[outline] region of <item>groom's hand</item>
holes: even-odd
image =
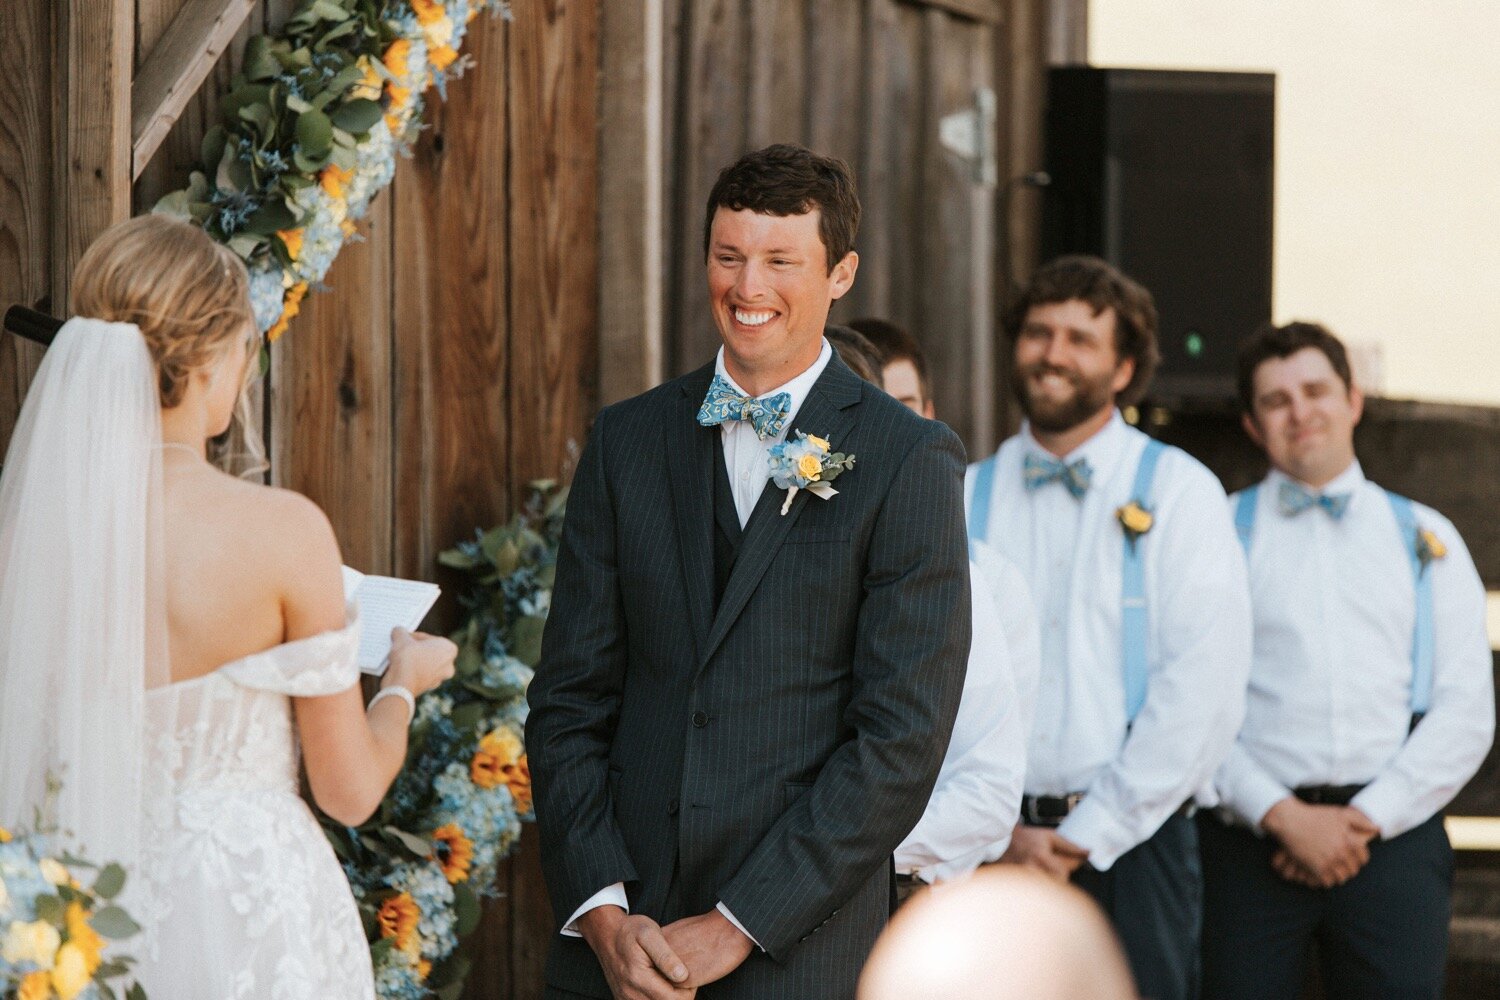
[[[704,914],[681,919],[670,924],[663,930],[667,943],[686,964],[689,971],[688,983],[696,988],[723,978],[740,966],[753,951],[754,943],[716,908]]]
[[[689,1000],[696,995],[696,986],[687,986],[688,969],[669,945],[659,924],[644,915],[628,915],[618,906],[607,905],[594,908],[578,918],[576,926],[599,959],[612,994],[618,1000]]]
[[[1011,843],[1002,858],[1002,862],[1026,865],[1041,871],[1061,881],[1068,881],[1072,875],[1087,859],[1088,855],[1086,851],[1062,837],[1050,828],[1019,825],[1013,831]]]

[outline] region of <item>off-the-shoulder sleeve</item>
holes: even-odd
[[[282,644],[224,667],[224,672],[231,681],[244,687],[280,693],[295,697],[315,697],[333,694],[346,690],[358,682],[360,674],[357,659],[360,632],[357,606],[351,603],[346,608],[346,625],[341,629]]]

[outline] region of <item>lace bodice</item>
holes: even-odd
[[[348,882],[310,810],[298,793],[298,752],[291,698],[335,694],[357,683],[358,623],[353,608],[344,629],[280,645],[225,665],[204,676],[153,690],[147,694],[149,804],[140,906],[146,932],[139,977],[152,997],[276,998],[283,1000],[374,997],[368,949]]]

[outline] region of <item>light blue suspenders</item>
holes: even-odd
[[[1149,620],[1145,592],[1144,562],[1138,540],[1126,534],[1123,543],[1121,606],[1122,667],[1124,680],[1127,726],[1133,723],[1145,701],[1149,671],[1148,650]],[[968,530],[972,554],[974,542],[985,542],[987,534],[997,458],[993,455],[976,465],[968,513]],[[1147,510],[1158,463],[1165,446],[1159,441],[1150,439],[1141,455],[1131,495],[1131,500]]]
[[[1420,555],[1418,539],[1419,528],[1412,501],[1386,489],[1386,493],[1411,563],[1415,589],[1416,611],[1412,651],[1411,709],[1415,723],[1429,710],[1433,680],[1434,658],[1434,603],[1431,574],[1427,573]],[[1260,484],[1255,484],[1240,493],[1235,510],[1235,527],[1248,558],[1252,539]]]

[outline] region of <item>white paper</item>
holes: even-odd
[[[344,565],[343,577],[346,600],[355,601],[359,606],[361,628],[358,661],[361,670],[367,674],[382,675],[388,667],[391,644],[391,632],[396,626],[415,631],[442,592],[436,584],[397,578],[366,575]]]

